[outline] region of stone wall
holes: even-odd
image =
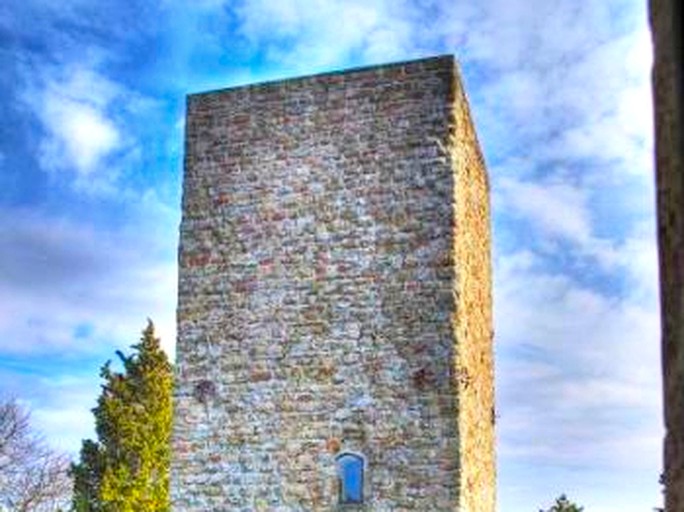
[[[491,284],[489,186],[484,162],[477,139],[463,88],[457,82],[455,92],[453,131],[451,143],[452,161],[456,168],[455,200],[457,214],[453,241],[456,266],[457,309],[453,313],[457,341],[455,366],[458,377],[459,429],[461,452],[461,484],[462,510],[495,510],[495,489],[492,483],[496,469],[494,425],[495,421],[494,376]]]
[[[355,510],[458,510],[471,512],[494,511],[493,388],[488,192],[485,171],[453,58],[449,56],[235,88],[188,97],[185,170],[179,265],[178,335],[171,491],[174,510],[337,510],[338,486],[335,457],[344,452],[360,453],[365,461],[364,504]]]
[[[664,478],[666,497],[666,511],[673,512],[684,510],[684,173],[682,167],[682,149],[684,145],[682,138],[681,23],[681,2],[677,0],[650,0],[650,18],[653,35],[654,53],[653,81],[656,136],[656,168],[658,211],[658,232],[660,256],[662,322],[662,356],[666,436],[664,451]]]

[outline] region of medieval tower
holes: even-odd
[[[495,497],[494,425],[489,204],[487,175],[453,56],[440,57],[253,85],[193,95],[188,97],[182,222],[180,229],[178,331],[171,493],[174,511],[266,510],[271,511],[389,510],[493,512]]]

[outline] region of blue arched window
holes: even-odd
[[[363,503],[364,465],[364,461],[362,457],[358,455],[350,453],[343,453],[336,458],[339,481],[339,504],[356,504]]]

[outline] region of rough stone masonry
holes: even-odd
[[[489,194],[485,167],[453,56],[432,58],[227,89],[188,96],[182,224],[180,230],[178,332],[171,495],[175,511],[270,510],[493,511],[495,499],[494,421]],[[347,455],[359,462],[357,476],[341,475],[341,461]],[[361,492],[348,504],[341,488],[359,485]]]

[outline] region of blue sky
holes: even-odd
[[[81,438],[92,435],[91,408],[98,392],[98,369],[114,352],[135,342],[149,315],[157,324],[167,350],[173,355],[177,228],[179,220],[184,94],[251,82],[452,52],[459,59],[491,178],[493,207],[498,421],[499,509],[505,512],[537,510],[563,491],[593,512],[649,510],[660,503],[661,413],[650,84],[651,49],[645,1],[607,0],[456,0],[229,0],[96,2],[89,0],[10,0],[0,4],[0,302],[0,394],[19,398],[33,409],[33,420],[55,447],[76,452]]]

